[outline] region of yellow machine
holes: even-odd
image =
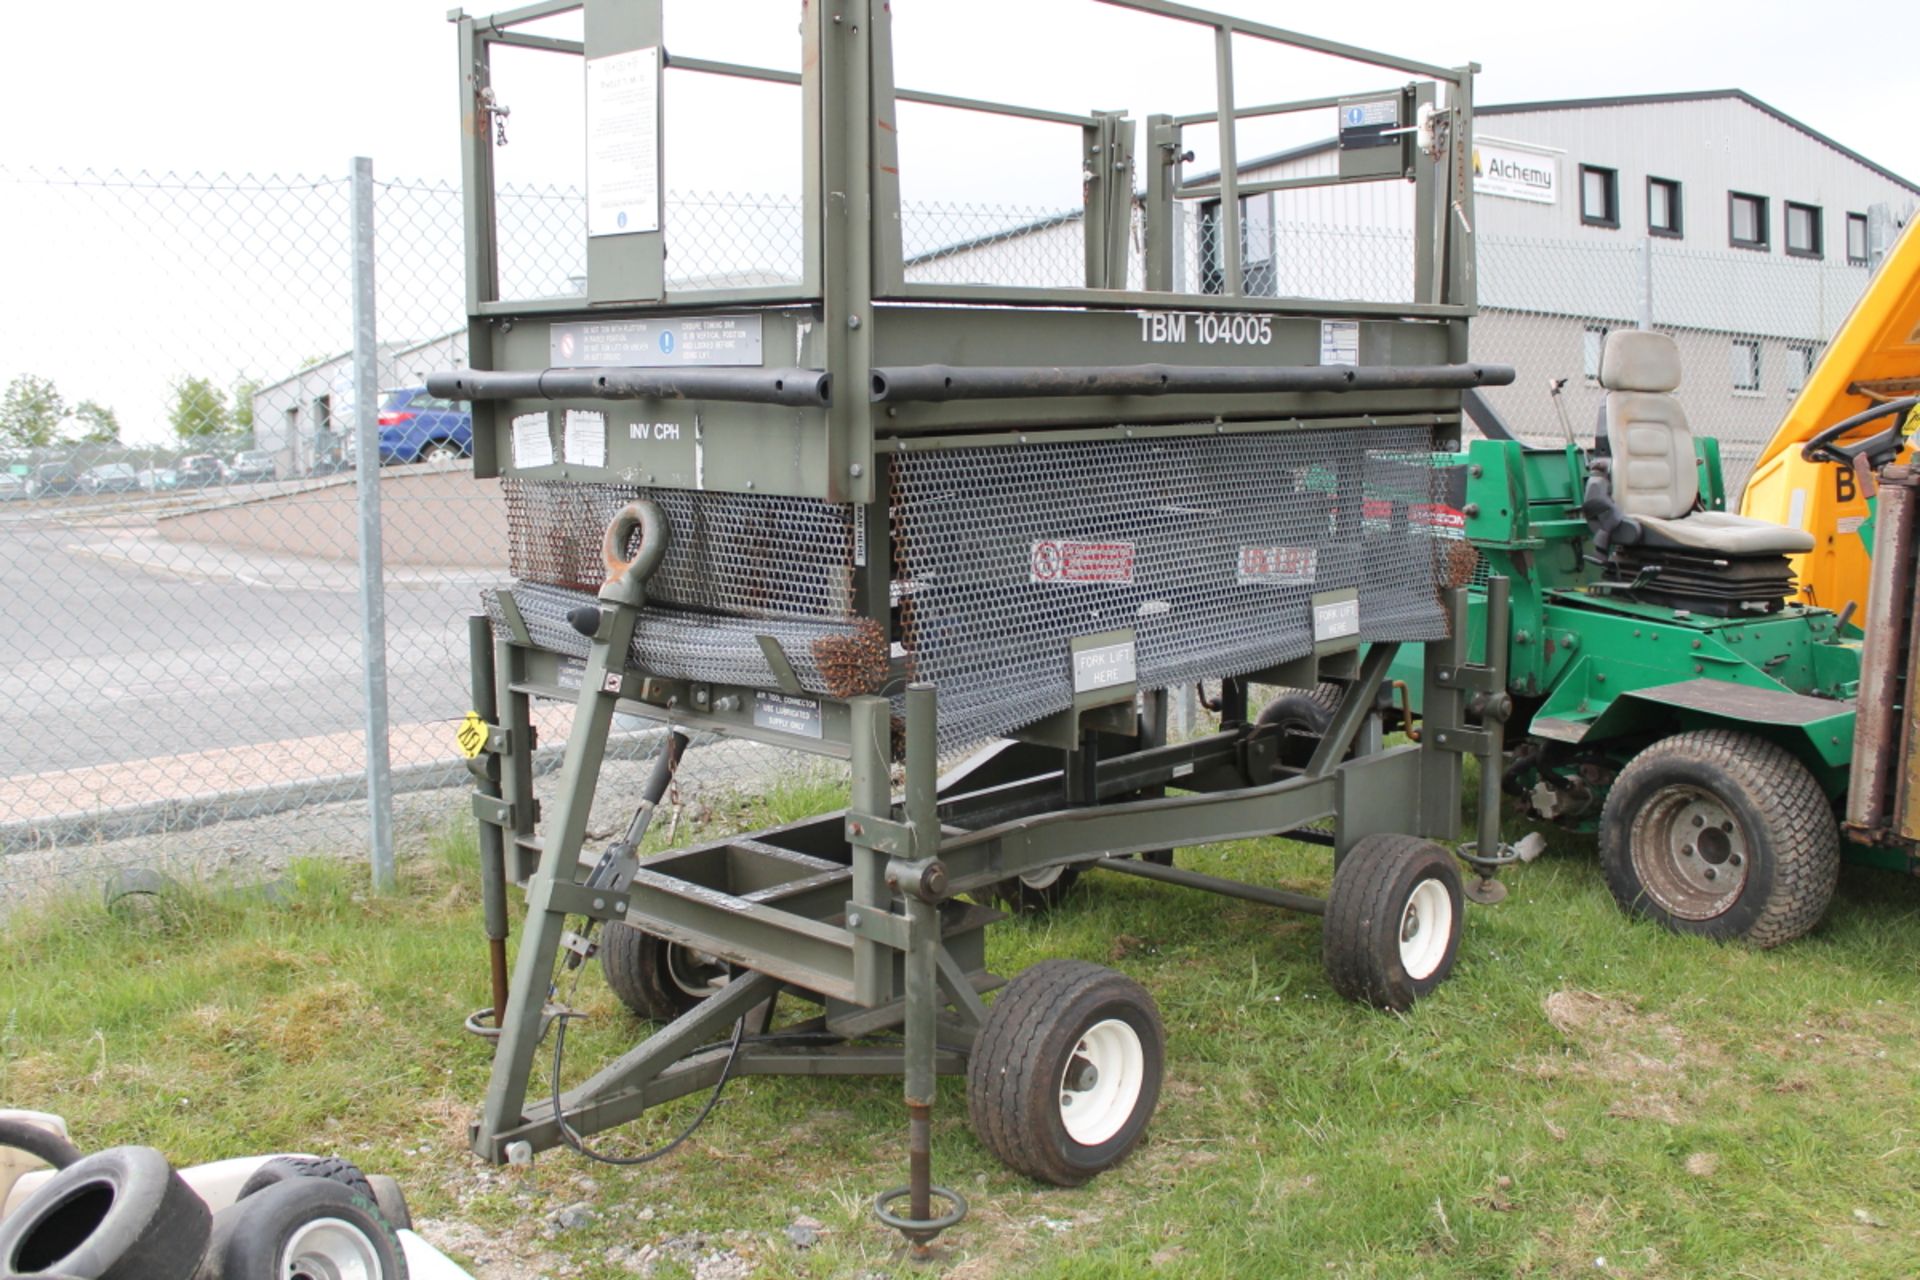
[[[1852,604],[1864,618],[1871,555],[1857,532],[1868,516],[1868,479],[1851,466],[1802,458],[1801,446],[1823,430],[1885,402],[1920,392],[1920,219],[1915,219],[1902,235],[1803,387],[1781,426],[1761,454],[1744,490],[1742,514],[1806,530],[1818,539],[1814,551],[1791,558],[1802,601],[1838,611]],[[1884,419],[1862,428],[1867,435],[1886,427]]]

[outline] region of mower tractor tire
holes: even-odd
[[[1461,877],[1452,854],[1436,843],[1409,835],[1373,834],[1359,839],[1338,863],[1328,899],[1323,930],[1323,962],[1332,987],[1346,998],[1387,1010],[1404,1011],[1441,984],[1450,974],[1456,960],[1464,911]]]
[[[601,935],[599,950],[601,969],[610,989],[636,1016],[653,1021],[671,1021],[705,1000],[725,982],[728,974],[722,962],[621,921],[606,923]]]
[[[373,1201],[328,1178],[294,1177],[274,1184],[220,1211],[214,1218],[212,1237],[196,1280],[264,1280],[268,1277],[350,1277],[354,1280],[406,1280],[408,1273],[402,1243]]]
[[[45,1182],[0,1225],[0,1276],[66,1274],[91,1280],[192,1280],[208,1246],[211,1216],[206,1206],[154,1148],[128,1146],[107,1149],[73,1162]]]
[[[1166,1035],[1151,995],[1126,975],[1084,961],[1048,959],[1019,973],[993,1003],[968,1063],[967,1098],[970,1122],[981,1142],[1007,1166],[1038,1181],[1076,1187],[1123,1160],[1138,1143],[1156,1107],[1164,1069]]]
[[[1786,749],[1750,734],[1716,729],[1679,733],[1648,747],[1630,761],[1607,794],[1600,822],[1600,858],[1610,891],[1627,914],[1651,918],[1673,931],[1770,948],[1804,935],[1822,918],[1836,889],[1840,858],[1838,829],[1829,801],[1815,777]]]

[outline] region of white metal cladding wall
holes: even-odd
[[[1769,255],[1784,255],[1784,206],[1789,200],[1822,208],[1827,259],[1845,261],[1845,215],[1884,201],[1902,218],[1915,208],[1916,193],[1738,98],[1726,98],[1521,112],[1483,109],[1475,121],[1479,135],[1562,149],[1559,201],[1553,206],[1490,196],[1477,197],[1478,230],[1494,234],[1567,237],[1588,241],[1614,240],[1647,232],[1647,180],[1650,175],[1682,182],[1682,242],[1697,248],[1728,248],[1728,192],[1737,191],[1768,197]],[[1620,228],[1616,230],[1581,223],[1578,168],[1582,163],[1614,169],[1619,173]]]

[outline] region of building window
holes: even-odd
[[[1590,325],[1585,328],[1583,335],[1583,369],[1586,386],[1598,386],[1600,377],[1605,340],[1609,331],[1605,326]]]
[[[1786,391],[1796,394],[1804,388],[1810,376],[1818,357],[1816,346],[1809,344],[1792,344],[1787,347],[1787,380]]]
[[[1271,192],[1240,198],[1240,222],[1242,295],[1257,297],[1277,296],[1277,250],[1273,200]],[[1211,201],[1201,207],[1201,240],[1204,253],[1202,291],[1211,294],[1223,294],[1224,270],[1219,201]]]
[[[1868,220],[1866,215],[1858,213],[1848,213],[1846,219],[1846,247],[1848,263],[1855,265],[1867,265],[1869,259],[1868,244]]]
[[[1769,247],[1768,230],[1768,201],[1765,197],[1735,192],[1729,192],[1729,241],[1732,246],[1766,251]]]
[[[1651,234],[1678,238],[1683,234],[1681,208],[1681,185],[1678,181],[1658,178],[1648,178],[1648,227]]]
[[[1581,219],[1584,224],[1612,228],[1619,227],[1618,174],[1616,170],[1585,165],[1580,167]]]
[[[1736,391],[1757,392],[1761,389],[1761,344],[1758,340],[1733,339],[1730,346],[1731,387]]]
[[[1785,205],[1785,251],[1792,256],[1818,258],[1823,257],[1823,239],[1822,210],[1817,207],[1788,201]]]

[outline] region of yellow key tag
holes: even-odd
[[[485,748],[488,738],[488,727],[476,711],[470,711],[461,722],[456,732],[456,742],[463,755],[469,759],[477,757]]]

